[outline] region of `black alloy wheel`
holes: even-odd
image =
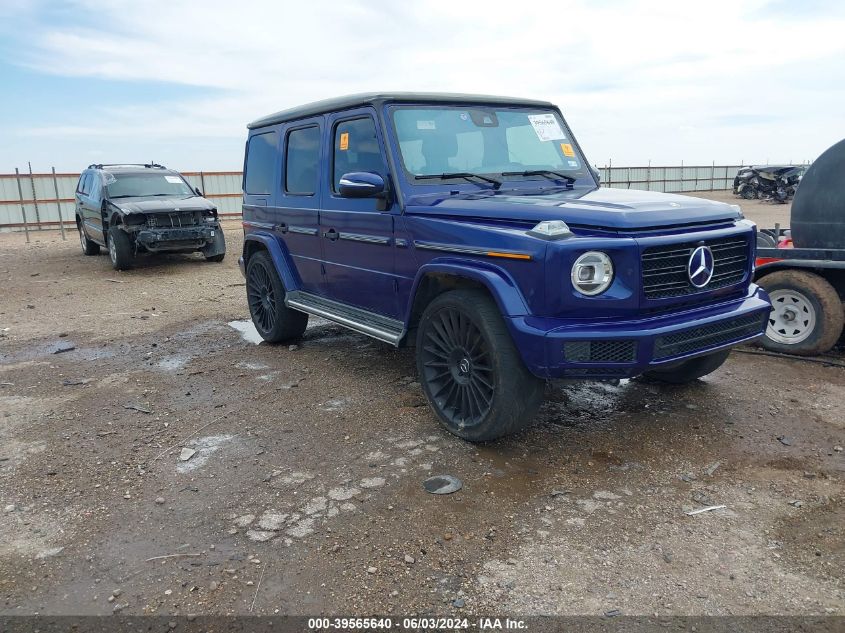
[[[533,421],[542,401],[545,382],[529,372],[515,345],[497,305],[486,291],[478,289],[459,289],[446,292],[436,297],[426,308],[419,321],[416,344],[417,368],[424,394],[431,408],[448,431],[469,441],[488,441],[519,431]]]
[[[259,332],[271,332],[275,326],[277,311],[277,298],[269,273],[263,265],[255,265],[250,267],[247,286],[248,300],[251,314],[255,325]]]
[[[266,341],[273,343],[300,338],[308,325],[308,314],[288,308],[285,304],[285,290],[270,256],[265,250],[254,254],[249,258],[246,273],[246,287],[248,303],[253,323],[260,336]]]
[[[448,420],[456,426],[473,426],[482,421],[490,409],[494,394],[494,379],[489,347],[480,330],[464,313],[456,309],[444,308],[432,316],[422,353],[422,363],[431,394]]]

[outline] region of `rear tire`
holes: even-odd
[[[100,246],[88,239],[81,221],[77,225],[79,233],[80,241],[83,253],[87,256],[92,256],[100,254]]]
[[[308,321],[308,314],[286,307],[284,302],[286,292],[269,254],[265,251],[260,251],[249,258],[246,270],[246,285],[248,302],[253,323],[260,336],[267,342],[276,343],[300,338],[306,329]]]
[[[836,343],[842,333],[844,320],[842,300],[834,287],[825,279],[811,272],[800,270],[783,270],[774,272],[759,279],[757,283],[769,293],[773,308],[770,314],[765,336],[760,342],[763,347],[776,352],[800,355],[817,355],[829,351]]]
[[[108,234],[108,245],[109,253],[113,268],[116,270],[125,270],[131,267],[133,258],[133,249],[131,241],[127,233],[118,227],[110,227]]]
[[[496,305],[485,291],[467,289],[450,291],[436,297],[426,308],[420,320],[417,335],[416,358],[419,377],[426,399],[443,426],[450,432],[466,440],[477,442],[492,440],[518,431],[533,421],[543,397],[544,381],[530,374],[514,344]]]
[[[726,361],[730,353],[730,348],[718,352],[690,359],[663,369],[653,370],[645,372],[644,376],[649,379],[670,384],[685,384],[703,377],[715,371]]]

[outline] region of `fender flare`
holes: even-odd
[[[456,277],[469,279],[482,284],[490,293],[496,302],[503,316],[514,317],[529,315],[530,311],[528,305],[517,284],[510,274],[504,269],[489,263],[464,259],[438,258],[422,266],[418,271],[412,286],[405,322],[409,323],[418,291],[423,279],[430,274],[444,274]]]
[[[286,245],[273,235],[263,231],[246,233],[244,240],[243,256],[245,261],[244,266],[248,264],[246,260],[247,249],[250,242],[257,242],[263,245],[270,255],[279,276],[286,291],[292,291],[298,289],[301,285],[297,274]]]

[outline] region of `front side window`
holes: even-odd
[[[245,193],[257,195],[267,195],[272,192],[276,153],[277,133],[274,131],[253,135],[249,140],[247,152],[245,183]]]
[[[114,199],[134,197],[186,197],[196,195],[182,177],[176,174],[153,172],[137,172],[139,173],[105,174],[106,190],[110,199]]]
[[[531,108],[459,107],[450,106],[432,107],[401,106],[393,109],[392,116],[403,165],[410,179],[452,173],[469,173],[505,177],[530,171],[560,172],[575,178],[591,178],[589,168],[577,148],[566,125],[555,111]]]
[[[376,132],[375,123],[370,116],[340,122],[335,126],[334,143],[333,174],[333,191],[337,191],[341,177],[345,174],[351,172],[371,172],[384,176],[384,163]]]
[[[301,195],[314,195],[317,189],[319,170],[320,128],[315,126],[291,130],[287,138],[285,169],[285,190],[289,193]]]

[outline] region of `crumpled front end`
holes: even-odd
[[[214,238],[221,229],[216,214],[208,215],[200,211],[181,211],[177,212],[149,213],[133,216],[127,216],[124,227],[134,238],[137,245],[150,252],[182,252],[202,250],[205,256],[216,256],[218,250],[226,247]]]

